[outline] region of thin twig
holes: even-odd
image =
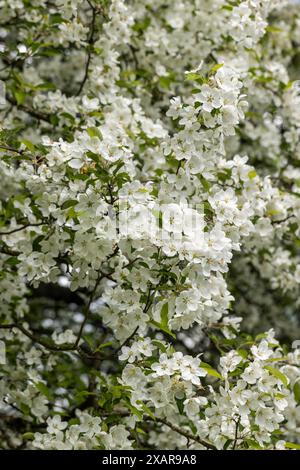
[[[285,219],[277,220],[273,220],[272,223],[275,224],[283,223],[287,221],[293,217],[295,216],[292,215],[287,216]]]
[[[76,96],[80,95],[86,82],[88,78],[89,73],[90,61],[91,63],[92,50],[94,42],[95,25],[96,17],[96,10],[94,6],[88,1],[89,4],[92,10],[92,19],[90,29],[90,33],[88,41],[88,47],[87,58],[85,68],[84,76],[82,80],[78,90],[76,94]]]
[[[29,114],[36,119],[44,121],[50,124],[52,124],[51,119],[51,115],[49,114],[44,113],[38,110],[36,110],[26,105],[20,104],[18,104],[16,100],[10,96],[6,94],[6,99],[14,106]]]
[[[235,450],[236,448],[238,437],[238,429],[241,417],[239,416],[236,422],[235,435],[234,441],[233,443],[232,450]]]
[[[25,152],[22,150],[18,150],[11,147],[0,145],[0,149],[6,150],[7,151],[16,153],[20,155],[21,155]]]
[[[4,232],[0,232],[0,236],[13,234],[14,233],[25,229],[29,227],[35,227],[39,226],[44,225],[44,222],[40,222],[42,223],[30,223],[20,227],[13,229],[9,231]]]
[[[203,439],[198,436],[196,436],[171,423],[167,420],[163,418],[160,418],[156,417],[155,421],[165,425],[167,426],[174,431],[190,440],[192,440],[202,445],[207,448],[212,450],[216,450],[216,449],[215,445]]]
[[[154,419],[147,415],[148,416],[144,416],[144,420],[162,424],[168,427],[177,433],[185,437],[189,440],[191,440],[200,444],[207,448],[207,449],[216,450],[216,446],[210,442],[195,435],[175,425],[164,418],[156,417]],[[126,410],[116,410],[116,412],[119,416],[126,417],[130,416],[130,412]],[[105,412],[101,412],[101,416],[106,416],[110,417],[114,412],[107,412],[103,411]]]
[[[21,325],[17,323],[13,323],[9,324],[0,324],[0,329],[11,329],[15,328],[22,332],[22,333],[34,342],[44,347],[49,350],[54,352],[61,351],[72,351],[76,349],[74,345],[64,346],[53,345],[36,336],[36,335],[32,333]]]
[[[138,325],[128,338],[126,338],[126,339],[117,349],[114,353],[115,355],[121,350],[123,346],[127,345],[132,338],[134,337],[137,332],[139,328],[139,327]]]
[[[76,340],[74,344],[74,348],[77,349],[78,346],[83,333],[84,328],[88,319],[88,317],[90,306],[94,298],[95,293],[98,286],[100,282],[105,276],[104,274],[99,273],[94,287],[91,293],[87,304],[85,308],[84,314],[84,318],[81,324]]]

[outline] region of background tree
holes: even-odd
[[[52,1],[2,0],[0,22],[1,135],[0,139],[0,338],[7,352],[0,366],[0,447],[16,449],[125,449],[129,448],[188,449],[299,449],[300,409],[300,351],[293,342],[299,338],[300,113],[299,68],[300,8],[286,1],[266,0],[92,0]]]

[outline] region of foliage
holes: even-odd
[[[0,447],[16,449],[299,449],[300,409],[300,340],[299,316],[300,282],[300,100],[299,83],[300,7],[283,0],[67,0],[1,0],[0,31],[1,128],[0,133],[0,337],[6,353],[0,362]]]

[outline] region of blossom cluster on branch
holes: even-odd
[[[281,449],[300,449],[300,139],[300,7],[285,0],[55,0],[0,0],[0,345],[0,448],[21,449]]]

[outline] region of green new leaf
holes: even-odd
[[[96,137],[100,139],[102,139],[102,134],[99,128],[95,127],[90,127],[88,128],[87,129],[87,133],[88,133],[90,137]]]
[[[248,175],[250,180],[254,179],[257,175],[256,171],[254,170],[250,170],[252,171],[249,171]]]
[[[130,411],[139,418],[140,422],[143,418],[143,412],[139,410],[135,407],[128,403],[127,402],[127,406]]]
[[[201,361],[200,366],[203,369],[207,372],[207,374],[215,377],[221,380],[224,380],[221,374],[218,372],[208,364],[204,362]]]
[[[298,444],[293,443],[289,442],[287,442],[286,441],[285,446],[287,449],[300,450],[300,445]]]
[[[300,402],[300,382],[298,381],[296,382],[295,383],[293,389],[294,397],[298,405]]]
[[[191,81],[196,80],[200,78],[202,78],[200,77],[202,76],[197,73],[193,72],[189,72],[188,74],[187,72],[185,79]]]
[[[216,64],[212,67],[211,72],[211,73],[215,73],[216,72],[222,67],[223,67],[224,64],[222,63],[220,64]]]
[[[248,354],[247,350],[243,349],[238,349],[237,351],[240,356],[244,359],[247,359],[248,355]]]
[[[272,33],[279,33],[283,31],[282,29],[277,27],[271,26],[270,25],[266,27],[266,31]]]
[[[13,256],[9,258],[5,261],[5,265],[6,264],[10,266],[17,266],[21,261],[15,256]]]
[[[24,139],[21,141],[26,147],[26,148],[32,152],[36,151],[35,150],[35,147],[33,143],[31,141]]]
[[[207,179],[200,174],[198,174],[196,175],[199,180],[201,183],[203,187],[206,192],[210,192],[209,191],[211,187],[211,185]]]
[[[163,306],[161,310],[161,323],[164,327],[168,327],[168,319],[169,321],[168,312],[169,308],[168,303],[167,301]]]
[[[42,382],[39,382],[35,383],[36,388],[40,391],[40,393],[47,397],[49,399],[51,395],[49,390],[47,386],[43,383]]]
[[[196,81],[198,84],[203,85],[206,81],[206,79],[204,77],[197,73],[193,72],[188,72],[190,73],[186,73],[185,78],[186,81]]]
[[[22,436],[25,441],[30,441],[34,439],[34,433],[32,432],[27,432],[22,435]]]
[[[186,398],[185,396],[183,399],[181,399],[175,398],[178,410],[181,416],[182,414],[183,416],[184,410],[184,402]]]
[[[78,204],[78,201],[76,200],[68,200],[64,202],[61,207],[62,210],[69,209],[71,207],[73,207]]]
[[[262,450],[263,449],[259,444],[258,442],[253,439],[246,439],[246,443],[247,443],[250,449],[258,450]]]
[[[111,341],[109,342],[107,342],[100,345],[96,350],[96,351],[100,351],[100,350],[108,347],[113,345],[113,342]]]
[[[154,340],[152,341],[154,345],[158,347],[160,351],[165,353],[167,350],[166,346],[160,341],[158,340]]]
[[[161,330],[175,339],[176,339],[176,335],[166,327],[160,323],[156,321],[152,320],[151,319],[150,323],[157,328]]]
[[[140,401],[137,401],[137,405],[138,403],[142,409],[145,413],[146,414],[151,417],[151,420],[152,418],[155,422],[156,418],[155,416],[152,412],[145,404]]]
[[[14,96],[16,100],[18,105],[22,105],[24,102],[26,97],[26,93],[25,92],[21,90],[18,90],[14,92]]]
[[[288,385],[288,381],[285,375],[277,369],[271,366],[265,366],[264,369],[269,370],[267,371],[273,375],[273,376],[277,378],[287,387]]]

